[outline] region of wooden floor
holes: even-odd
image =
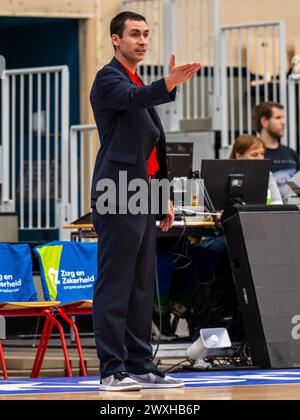
[[[166,400],[187,400],[196,401],[213,400],[300,400],[300,385],[274,385],[270,386],[242,387],[224,387],[208,388],[180,389],[165,391],[167,390],[148,390],[136,392],[111,392],[75,393],[53,394],[35,395],[0,397],[0,400],[96,400],[100,401],[104,400],[108,401],[113,400],[146,400],[150,401],[157,400],[161,401]]]
[[[211,387],[185,388],[170,390],[146,390],[135,392],[110,392],[69,393],[7,396],[0,396],[0,400],[96,400],[100,401],[125,400],[133,400],[140,401],[147,400],[151,401],[156,400],[162,401],[167,400],[189,400],[193,401],[210,400],[300,400],[300,384],[289,385],[291,384],[281,385],[269,385],[233,387]],[[13,349],[5,348],[6,359],[9,370],[9,375],[10,379],[24,378],[29,377],[36,349]],[[64,367],[64,362],[61,350],[53,349],[48,349],[45,361],[41,375],[43,377],[61,377],[65,376]],[[84,354],[89,376],[97,376],[99,372],[98,360],[94,349],[85,349]],[[70,355],[71,363],[74,376],[80,376],[77,353],[75,349],[70,349]],[[166,369],[167,365],[162,367]]]

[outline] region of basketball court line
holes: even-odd
[[[250,371],[200,372],[173,374],[172,376],[182,379],[186,388],[232,387],[294,384],[300,384],[300,370],[294,370]],[[61,378],[16,379],[6,380],[0,380],[0,396],[29,395],[67,393],[75,393],[98,392],[99,381],[99,377],[78,377],[66,378]]]

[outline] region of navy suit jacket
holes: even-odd
[[[111,62],[100,70],[97,74],[90,95],[90,99],[101,142],[101,148],[98,153],[96,160],[92,184],[91,199],[92,207],[95,207],[97,199],[100,193],[96,191],[96,186],[99,180],[106,178],[114,180],[118,189],[119,171],[127,171],[128,183],[131,179],[140,178],[148,181],[147,162],[155,145],[157,149],[157,156],[160,169],[156,176],[158,179],[167,178],[166,143],[165,134],[159,117],[153,106],[155,106],[174,101],[176,96],[176,89],[169,93],[163,78],[147,86],[137,87],[117,59],[113,58]]]

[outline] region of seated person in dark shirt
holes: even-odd
[[[294,150],[279,143],[283,137],[285,128],[285,117],[284,108],[281,104],[270,102],[265,102],[256,107],[254,114],[254,118],[257,131],[260,137],[264,142],[266,147],[265,158],[272,160],[272,165],[271,169],[279,188],[281,194],[284,201],[286,201],[289,189],[286,183],[300,170],[299,157]]]

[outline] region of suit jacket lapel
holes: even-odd
[[[156,110],[152,107],[153,108],[147,108],[150,115],[153,121],[159,129],[162,137],[164,134],[164,130],[162,125],[161,120]],[[142,79],[140,78],[142,85],[145,86],[145,85]]]
[[[148,108],[148,111],[152,119],[155,124],[159,129],[162,137],[164,134],[164,132],[162,124],[157,112],[154,108]],[[111,60],[110,65],[122,72],[133,85],[136,86],[135,84],[128,74],[124,68],[115,57]],[[145,85],[142,79],[140,77],[141,82],[143,86]]]
[[[110,65],[118,70],[127,77],[127,78],[130,82],[132,84],[135,86],[135,84],[132,79],[131,79],[129,75],[124,68],[115,57],[111,60]]]

